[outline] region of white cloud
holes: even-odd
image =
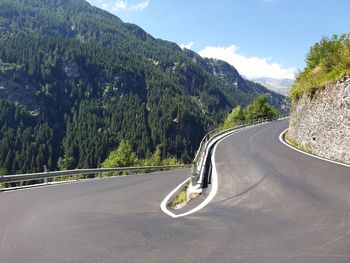
[[[114,5],[113,8],[115,10],[126,10],[128,6],[128,4],[126,0],[117,0]]]
[[[128,1],[126,0],[117,0],[114,5],[112,9],[116,11],[121,10],[137,11],[141,11],[143,10],[149,5],[150,1],[151,0],[145,0],[138,3],[132,4],[128,3]]]
[[[182,48],[181,49],[187,48],[185,49],[192,49],[192,48],[194,44],[193,40],[192,42],[191,42],[187,44],[182,44],[178,45]]]
[[[268,77],[272,78],[281,79],[285,78],[294,79],[296,70],[295,68],[283,68],[279,63],[273,62],[268,58],[250,57],[246,57],[237,53],[239,48],[234,45],[226,47],[221,47],[209,46],[198,52],[202,57],[213,58],[223,60],[227,62],[236,68],[239,72],[241,74],[251,79],[263,77]]]
[[[133,10],[141,11],[145,9],[149,4],[149,0],[145,0],[141,2],[130,6],[130,9]]]

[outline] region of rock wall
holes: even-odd
[[[350,164],[350,77],[347,77],[319,89],[312,97],[305,95],[292,105],[289,130],[288,135],[296,141],[301,146],[308,148],[316,155],[327,158]]]

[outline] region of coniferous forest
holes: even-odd
[[[42,171],[45,164],[49,170],[95,167],[99,167],[110,153],[124,140],[128,141],[139,159],[143,159],[151,156],[158,149],[163,158],[175,157],[184,162],[190,162],[204,134],[223,120],[232,109],[239,105],[246,106],[261,94],[265,94],[268,101],[281,112],[286,111],[284,97],[258,84],[243,79],[234,68],[225,62],[206,59],[189,50],[183,50],[173,43],[154,38],[135,25],[124,23],[117,17],[90,5],[82,0],[0,0],[0,174],[10,174]]]

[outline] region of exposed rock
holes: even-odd
[[[68,78],[76,79],[81,77],[82,70],[81,69],[77,62],[76,62],[73,60],[63,60],[62,67],[63,70],[65,74]]]
[[[147,95],[147,86],[145,81],[145,77],[137,74],[133,74],[129,72],[119,72],[113,76],[113,81],[111,84],[113,88],[114,93],[120,95],[127,94],[131,92],[135,94],[138,94],[142,100],[145,100]]]
[[[19,83],[15,81],[10,77],[5,74],[0,74],[0,98],[3,98],[15,101],[19,103],[25,107],[29,110],[35,112],[39,108],[38,103],[35,98],[35,88],[29,84],[27,85],[20,83]]]
[[[289,136],[293,138],[302,146],[310,148],[313,153],[319,156],[340,161],[346,163],[350,163],[350,77],[346,77],[331,84],[327,85],[322,89],[317,90],[315,94],[311,97],[305,95],[295,103],[292,107],[290,122]]]

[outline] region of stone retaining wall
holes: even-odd
[[[312,97],[305,95],[292,105],[289,130],[288,135],[295,140],[298,144],[311,150],[315,154],[319,156],[339,161],[346,163],[350,163],[350,77],[346,77],[331,84],[327,85],[322,89],[317,90]]]

